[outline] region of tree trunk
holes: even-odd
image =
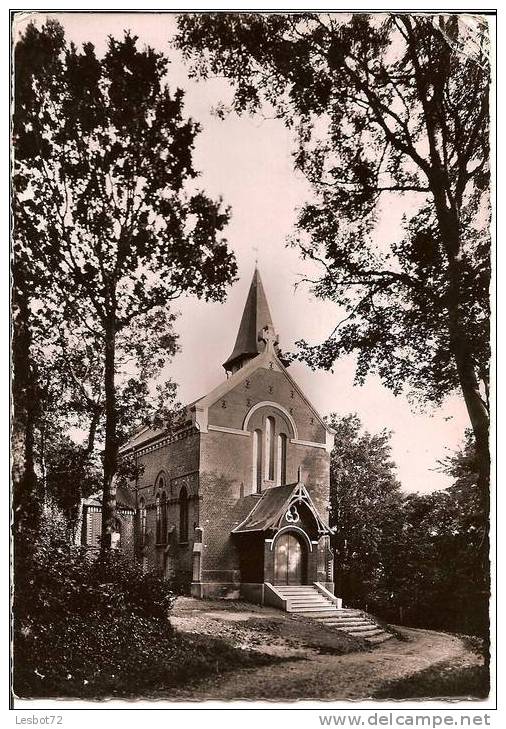
[[[444,201],[444,190],[434,195],[439,226],[446,252],[449,268],[449,284],[447,294],[448,321],[450,338],[450,347],[456,366],[459,382],[474,434],[479,462],[479,480],[483,491],[488,493],[490,472],[489,427],[489,412],[479,390],[479,381],[472,355],[467,333],[461,317],[461,273],[459,265],[460,238],[458,214],[448,209]]]
[[[102,404],[97,403],[93,410],[92,416],[91,417],[86,446],[83,452],[83,465],[94,451],[95,443],[96,433],[100,420],[102,413]]]
[[[483,487],[488,487],[490,471],[489,428],[489,415],[480,393],[478,380],[471,357],[466,351],[465,343],[458,330],[450,334],[453,341],[452,348],[456,364],[460,384],[473,430],[479,460],[480,482]]]
[[[40,523],[41,510],[35,466],[34,444],[38,402],[35,371],[31,357],[31,341],[29,299],[25,274],[19,257],[14,260],[12,269],[13,279],[12,293],[13,315],[12,356],[13,371],[12,390],[12,465],[14,528],[16,533],[21,533],[24,528],[37,529]]]
[[[460,284],[460,276],[458,262],[450,253],[449,262],[450,283],[448,293],[448,317],[450,337],[450,346],[454,358],[460,385],[473,431],[475,440],[479,463],[479,474],[480,484],[483,488],[488,490],[490,475],[490,462],[489,435],[490,417],[486,406],[481,395],[479,382],[468,339],[467,333],[461,319]]]
[[[116,490],[114,481],[117,468],[118,453],[116,396],[115,381],[115,356],[116,334],[115,319],[114,315],[110,315],[105,328],[105,371],[104,375],[105,403],[105,435],[103,492],[102,507],[102,538],[101,543],[102,551],[106,551],[111,548],[116,515]]]

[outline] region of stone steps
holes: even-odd
[[[370,633],[376,633],[382,630],[376,625],[372,623],[364,623],[359,625],[353,626],[333,626],[345,630],[349,633],[357,635],[364,635]]]
[[[289,598],[290,605],[314,605],[312,606],[318,605],[323,608],[327,608],[338,607],[333,605],[330,601],[324,600],[319,600],[316,598],[303,598],[305,599],[297,598],[292,598],[294,599]]]
[[[393,638],[394,637],[392,634],[385,631],[380,632],[382,633],[375,636],[369,637],[367,640],[369,644],[375,645],[380,644],[384,642]]]
[[[331,628],[342,631],[348,634],[365,640],[372,645],[379,644],[393,637],[390,633],[380,626],[372,617],[358,610],[350,608],[338,608],[331,599],[321,592],[315,587],[306,585],[302,586],[275,586],[275,588],[287,603],[287,611],[307,616]]]
[[[355,618],[342,618],[337,612],[337,615],[331,617],[327,620],[324,618],[321,620],[329,623],[333,623],[338,622],[343,625],[347,625],[353,627],[354,625],[367,623],[368,621],[363,618],[359,617]],[[336,619],[331,619],[334,617]]]
[[[312,606],[296,609],[291,608],[290,612],[309,613],[318,613],[322,612],[322,606]],[[334,608],[330,607],[325,611],[329,612],[333,612],[335,614],[339,612],[337,607]]]
[[[332,619],[339,615],[342,611],[337,607],[333,608],[326,608],[314,613],[312,616],[314,618],[322,619],[322,623],[326,618]]]

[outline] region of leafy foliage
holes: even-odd
[[[96,455],[92,456],[87,453],[83,447],[75,443],[70,437],[59,432],[52,434],[51,442],[45,445],[44,464],[45,470],[42,482],[45,489],[44,500],[46,505],[51,505],[61,512],[65,519],[68,529],[67,537],[74,543],[76,539],[81,500],[100,490],[101,482],[101,465]]]
[[[170,91],[165,79],[169,59],[149,48],[138,49],[137,38],[126,32],[121,40],[110,38],[104,58],[98,58],[92,43],[84,43],[82,50],[66,42],[62,27],[50,20],[39,30],[32,22],[15,47],[14,164],[14,249],[16,266],[23,264],[31,308],[40,307],[32,316],[49,332],[38,358],[41,362],[48,347],[58,362],[68,397],[64,400],[73,414],[88,421],[90,453],[97,433],[103,437],[104,547],[108,544],[114,518],[114,490],[112,483],[118,467],[118,447],[128,428],[155,415],[164,419],[172,417],[175,386],[170,382],[153,390],[152,381],[177,349],[169,303],[185,293],[220,301],[236,272],[235,259],[222,235],[229,218],[229,210],[199,190],[191,156],[199,125],[183,116],[183,90]]]
[[[138,315],[162,305],[184,292],[191,292],[218,300],[236,267],[224,241],[218,237],[228,219],[228,212],[198,191],[189,194],[184,183],[197,177],[191,157],[198,124],[183,118],[183,91],[177,90],[172,94],[162,81],[169,61],[149,48],[139,52],[136,38],[128,34],[120,41],[111,38],[105,58],[97,59],[92,44],[84,44],[82,52],[66,44],[61,27],[50,21],[39,31],[32,23],[16,47],[16,98],[14,124],[16,147],[16,168],[14,177],[18,206],[17,227],[19,246],[37,246],[37,258],[66,288],[59,291],[68,307],[83,299],[90,307],[88,314],[103,323],[113,314],[118,332]]]
[[[53,515],[44,520],[39,534],[24,533],[18,540],[15,569],[14,631],[15,689],[21,696],[38,689],[47,694],[65,676],[75,691],[77,684],[86,696],[86,687],[104,679],[108,682],[124,658],[123,649],[108,634],[132,647],[145,632],[146,622],[159,621],[152,626],[169,635],[170,628],[163,629],[173,598],[167,583],[153,576],[148,576],[118,554],[112,554],[99,561],[85,549],[70,546],[64,524]]]
[[[404,554],[404,570],[399,573],[399,600],[407,606],[412,620],[420,624],[478,634],[488,638],[490,585],[489,543],[488,539],[489,519],[488,496],[479,482],[476,452],[472,435],[468,433],[463,449],[447,459],[442,466],[455,480],[453,485],[447,489],[430,494],[408,496],[404,508],[405,520],[400,548]],[[417,594],[413,596],[413,582],[416,583]]]
[[[334,414],[329,417],[329,424],[336,430],[335,445],[331,457],[330,521],[336,530],[331,541],[334,550],[336,593],[343,597],[346,604],[370,605],[387,602],[391,590],[392,568],[391,560],[396,551],[397,540],[402,529],[402,509],[403,497],[391,457],[388,430],[375,435],[362,431],[362,425],[357,415],[351,415],[341,418]]]
[[[235,649],[219,640],[179,635],[173,631],[168,618],[176,597],[169,583],[153,573],[146,573],[119,552],[106,553],[97,559],[84,549],[69,546],[64,522],[52,516],[44,518],[40,535],[24,534],[16,554],[16,586],[14,610],[14,690],[17,695],[25,697],[45,696],[91,698],[119,695],[137,697],[203,676],[243,666],[259,665],[268,660],[265,656]]]
[[[363,432],[358,417],[351,415],[340,419],[332,415],[331,424],[336,430],[336,444],[331,457],[331,521],[336,527],[334,538],[336,591],[343,596],[346,604],[368,609],[390,621],[488,636],[489,567],[488,548],[488,497],[479,484],[477,460],[473,438],[469,432],[463,450],[447,458],[441,467],[456,480],[448,489],[425,494],[401,492],[390,457],[389,435],[386,431],[376,435]]]
[[[480,455],[480,479],[488,479],[488,395],[490,246],[489,223],[489,93],[490,77],[487,23],[477,16],[442,15],[306,13],[290,14],[182,14],[177,42],[200,76],[219,74],[231,80],[235,91],[232,107],[239,113],[269,108],[295,130],[298,145],[294,157],[295,168],[305,175],[313,187],[312,200],[301,209],[292,243],[319,268],[311,280],[316,295],[336,303],[336,326],[324,343],[316,345],[301,341],[298,356],[313,366],[331,368],[336,358],[355,352],[358,359],[356,378],[360,384],[370,372],[378,375],[396,394],[404,389],[424,402],[440,403],[445,396],[459,388],[465,399]],[[381,200],[384,213],[393,204],[406,206],[403,240],[378,240],[375,232]]]

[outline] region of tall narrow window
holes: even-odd
[[[146,514],[146,507],[144,498],[141,498],[139,502],[139,541],[141,546],[144,546],[146,539],[146,529],[147,525]]]
[[[96,507],[87,507],[86,513],[87,517],[86,522],[87,527],[86,540],[87,545],[99,547],[101,543],[102,527],[102,518],[101,509]]]
[[[111,536],[112,542],[112,547],[115,549],[121,549],[121,522],[119,519],[115,519],[114,524],[113,532]]]
[[[273,417],[269,416],[266,420],[266,430],[265,434],[266,446],[266,479],[270,481],[274,481],[275,444],[275,421]]]
[[[253,488],[257,493],[261,493],[262,489],[262,431],[258,429],[253,432]]]
[[[156,543],[159,544],[161,540],[161,510],[160,495],[158,494],[156,498]]]
[[[282,433],[278,437],[277,471],[277,484],[282,485],[286,484],[286,468],[287,446],[287,438],[286,434]]]
[[[160,543],[165,544],[167,541],[167,497],[164,491],[161,496],[161,500],[160,509],[161,512],[160,517],[160,525],[161,523],[160,532]]]
[[[186,488],[183,486],[180,492],[179,499],[179,507],[180,511],[179,516],[179,538],[180,542],[188,542],[188,496]]]

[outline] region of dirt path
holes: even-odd
[[[409,641],[390,640],[367,653],[360,652],[343,655],[322,655],[313,650],[307,651],[305,660],[290,661],[254,669],[244,669],[231,675],[210,678],[191,687],[172,693],[172,698],[200,701],[207,700],[268,700],[327,699],[331,700],[348,699],[366,699],[387,682],[409,676],[437,664],[450,661],[457,667],[467,667],[482,664],[480,657],[470,651],[461,639],[447,634],[425,630],[401,629]]]

